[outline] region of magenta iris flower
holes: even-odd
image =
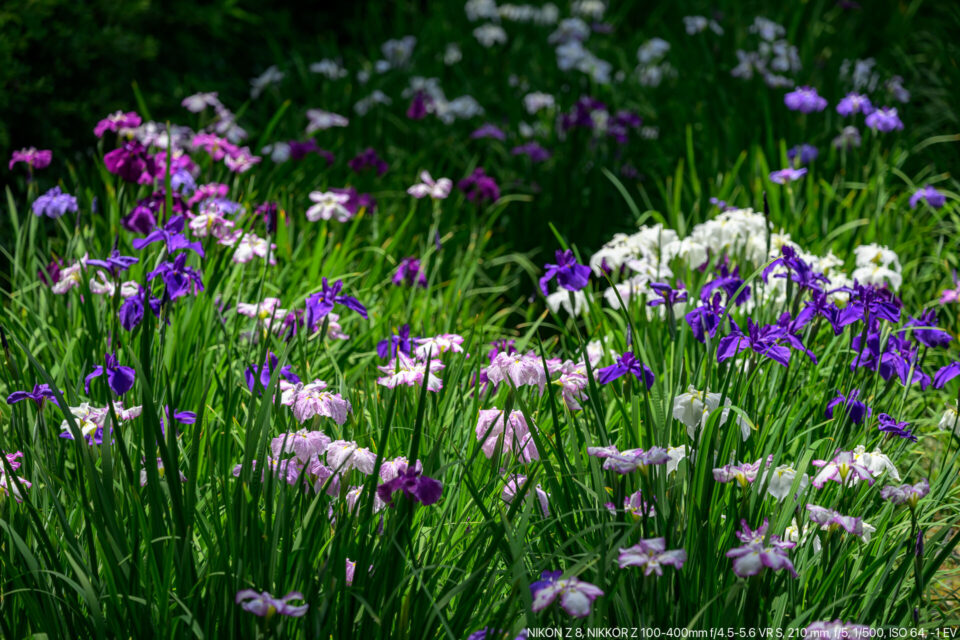
[[[133,239],[131,243],[134,249],[141,250],[155,242],[164,242],[167,253],[171,255],[180,250],[185,249],[193,251],[201,257],[205,255],[202,245],[198,242],[190,242],[183,233],[185,218],[179,215],[173,217],[162,227],[158,227],[144,238]]]
[[[35,215],[40,216],[45,216],[51,218],[58,218],[67,213],[76,213],[78,210],[78,203],[76,197],[66,193],[63,193],[59,186],[55,186],[37,198],[32,204],[32,210]]]
[[[938,209],[943,207],[946,202],[946,197],[931,185],[925,185],[923,188],[919,189],[910,197],[909,202],[911,208],[916,208],[921,200],[925,201],[931,208]]]
[[[478,167],[474,170],[472,174],[457,183],[458,188],[465,193],[467,199],[478,204],[487,201],[493,202],[499,199],[500,195],[500,189],[496,182],[491,176],[487,175],[483,169]]]
[[[781,184],[781,185],[801,179],[807,172],[807,168],[785,168],[770,173],[769,176],[770,181],[776,184]]]
[[[126,112],[118,111],[99,121],[94,130],[94,133],[97,138],[102,138],[107,131],[117,132],[121,129],[130,129],[138,127],[142,122],[141,116],[134,112]]]
[[[902,130],[904,126],[898,115],[897,109],[892,107],[883,107],[874,111],[866,117],[865,124],[875,131],[884,132],[884,133],[896,130]]]
[[[46,384],[34,385],[32,391],[15,391],[8,396],[6,401],[10,405],[26,400],[32,400],[38,408],[42,408],[46,398],[50,398],[56,403],[54,391]]]
[[[108,353],[105,357],[105,364],[96,366],[92,372],[85,379],[85,391],[88,395],[90,391],[90,384],[92,380],[103,375],[107,376],[108,384],[110,388],[116,395],[121,396],[131,389],[135,381],[136,373],[132,367],[119,365],[115,355]]]
[[[539,280],[540,289],[546,297],[549,293],[546,285],[555,277],[559,286],[570,291],[578,291],[587,286],[591,272],[590,267],[578,263],[572,251],[568,249],[567,251],[558,250],[554,253],[557,264],[545,264],[546,273]]]
[[[442,483],[434,479],[423,476],[417,465],[410,465],[398,474],[395,478],[378,486],[376,495],[389,506],[393,507],[393,496],[395,492],[402,491],[409,499],[417,501],[426,506],[432,505],[440,499],[442,492]]]
[[[127,141],[120,147],[109,152],[104,157],[104,163],[109,172],[118,176],[128,182],[140,184],[149,184],[153,182],[156,176],[160,174],[160,170],[154,158],[148,152],[145,146],[136,141]]]
[[[597,370],[597,381],[602,384],[607,384],[620,377],[627,374],[631,374],[638,380],[643,382],[648,390],[653,386],[655,379],[654,374],[650,368],[638,360],[632,351],[627,351],[617,359],[615,364]]]
[[[18,151],[14,151],[8,164],[8,169],[12,170],[17,163],[21,163],[26,164],[29,170],[46,168],[52,161],[52,150],[39,150],[34,147],[22,149]]]
[[[418,90],[414,95],[406,112],[406,118],[414,120],[420,120],[426,117],[429,113],[428,108],[432,103],[432,99],[422,90]]]
[[[788,93],[784,97],[784,102],[788,109],[805,113],[810,113],[822,111],[827,107],[827,100],[819,95],[816,89],[809,86],[803,86]]]
[[[323,318],[338,304],[346,307],[360,314],[364,319],[368,318],[367,310],[355,297],[339,294],[343,287],[343,282],[338,280],[332,286],[328,284],[326,276],[322,280],[322,290],[313,294],[306,299],[307,317],[307,325],[311,332],[316,330],[320,325]]]
[[[730,334],[720,339],[718,346],[717,361],[722,362],[727,359],[735,356],[744,350],[749,349],[784,366],[788,366],[791,354],[788,347],[778,344],[779,340],[784,340],[786,332],[782,327],[775,325],[760,326],[753,323],[752,319],[748,319],[748,333],[743,333],[735,322],[731,319],[732,330]]]
[[[240,590],[236,595],[235,600],[244,610],[264,618],[269,619],[277,614],[290,617],[303,617],[309,608],[309,604],[295,605],[291,604],[291,601],[305,599],[302,593],[293,591],[279,599],[265,591],[258,593],[251,589]]]
[[[426,276],[419,259],[415,257],[405,257],[400,262],[392,278],[392,283],[398,286],[404,284],[409,287],[419,286],[425,288],[427,284]]]

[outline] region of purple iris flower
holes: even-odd
[[[335,304],[344,306],[360,314],[364,319],[368,318],[367,310],[355,297],[339,294],[343,287],[343,282],[339,280],[332,285],[329,285],[325,276],[322,280],[322,290],[313,294],[306,299],[307,319],[307,325],[311,332],[316,330],[322,320],[333,308]]]
[[[117,132],[121,129],[130,129],[138,127],[142,122],[141,117],[135,112],[126,112],[118,111],[113,114],[99,121],[94,130],[94,133],[97,138],[102,138],[107,131]]]
[[[867,126],[875,131],[884,132],[884,133],[896,130],[902,130],[904,126],[898,115],[896,108],[888,107],[883,107],[874,111],[866,117],[865,122]]]
[[[781,250],[781,256],[773,261],[764,270],[762,274],[763,280],[767,282],[769,273],[777,267],[782,266],[788,270],[789,274],[775,274],[774,277],[789,278],[803,289],[814,291],[822,291],[820,283],[829,283],[829,281],[822,273],[814,271],[803,259],[799,257],[794,249],[788,245],[782,245]]]
[[[146,289],[140,289],[137,294],[126,298],[119,308],[118,314],[121,326],[127,331],[131,331],[139,325],[142,320],[146,306],[149,307],[155,317],[159,317],[161,308],[161,300],[153,296]]]
[[[706,302],[710,299],[711,294],[718,288],[726,292],[728,303],[744,283],[739,273],[739,266],[734,267],[731,271],[729,267],[729,260],[725,255],[723,260],[717,267],[717,272],[719,277],[708,282],[701,288],[700,295],[701,301]],[[751,293],[751,288],[747,285],[733,301],[734,306],[739,306],[746,302],[750,297]]]
[[[435,479],[423,476],[419,466],[410,464],[393,479],[377,487],[377,496],[390,507],[394,507],[393,496],[395,492],[402,491],[409,499],[418,501],[425,506],[433,504],[440,499],[442,492],[442,483]]]
[[[933,386],[937,389],[943,388],[948,381],[960,375],[960,361],[956,361],[943,367],[937,371],[933,378]]]
[[[426,92],[422,90],[418,90],[414,95],[408,108],[406,113],[407,119],[420,120],[426,117],[429,113],[428,108],[432,103],[432,100]]]
[[[896,374],[904,385],[919,382],[922,389],[926,389],[931,378],[917,366],[917,352],[910,341],[894,334],[890,336],[882,351],[880,342],[881,338],[878,326],[872,326],[865,337],[861,335],[855,336],[850,345],[856,354],[850,366],[851,372],[857,368],[866,368],[872,371],[877,371],[884,380],[889,380]],[[909,376],[913,366],[913,377]]]
[[[792,319],[790,312],[784,312],[778,319],[777,323],[784,331],[783,339],[788,343],[790,347],[807,355],[815,365],[818,361],[816,355],[805,346],[800,338],[799,333],[802,329],[802,325],[798,324],[797,320]]]
[[[547,160],[551,157],[551,153],[536,142],[532,141],[522,145],[514,147],[511,151],[512,155],[527,155],[533,163],[538,163],[543,162]]]
[[[90,384],[92,380],[103,375],[107,376],[108,384],[110,388],[116,395],[121,396],[131,389],[135,381],[136,373],[132,367],[119,365],[115,355],[109,353],[105,355],[105,364],[102,366],[98,365],[94,369],[85,379],[85,391],[88,395],[90,391]]]
[[[914,327],[912,334],[913,339],[919,343],[928,347],[933,348],[946,347],[952,340],[952,336],[944,330],[937,328],[937,315],[935,309],[929,309],[921,314],[919,318],[910,318],[904,327]],[[900,332],[902,337],[905,332]]]
[[[742,332],[737,324],[731,319],[732,333],[720,339],[718,346],[717,361],[722,362],[727,359],[735,356],[744,350],[749,349],[784,366],[788,366],[791,353],[788,347],[777,344],[779,340],[786,339],[786,331],[778,325],[769,325],[761,327],[753,323],[752,319],[748,319],[748,330],[746,334]]]
[[[190,294],[195,295],[199,292],[204,290],[200,272],[193,268],[185,265],[188,253],[179,253],[172,262],[168,261],[160,264],[157,268],[148,274],[148,282],[159,276],[163,279],[165,286],[165,295],[167,300],[174,300],[184,295]]]
[[[909,200],[910,207],[915,209],[921,200],[925,201],[931,208],[938,209],[943,207],[946,202],[946,197],[935,188],[928,184],[913,193]]]
[[[546,571],[546,570],[541,573],[540,579],[531,583],[530,586],[531,597],[535,597],[537,592],[541,589],[546,587],[555,582],[561,577],[563,572],[561,570],[553,571]]]
[[[868,285],[860,285],[856,280],[853,287],[840,289],[851,294],[851,299],[847,306],[840,312],[838,320],[840,326],[846,326],[860,320],[865,320],[868,316],[872,319],[880,319],[895,323],[899,322],[901,310],[898,302],[889,290]]]
[[[299,592],[293,591],[280,598],[276,598],[266,591],[259,593],[251,589],[245,589],[238,592],[235,597],[235,602],[245,610],[258,616],[268,619],[277,614],[290,617],[303,617],[309,608],[309,604],[295,605],[291,604],[291,601],[304,600],[304,596]]]
[[[648,390],[653,386],[655,379],[654,373],[648,366],[639,361],[631,351],[627,351],[621,356],[617,360],[615,364],[597,370],[597,381],[601,384],[607,384],[620,377],[627,374],[631,374],[638,380],[643,381]]]
[[[405,257],[400,262],[392,278],[392,283],[397,286],[405,284],[409,287],[418,286],[423,288],[427,288],[427,281],[426,276],[419,259],[415,257]]]
[[[366,169],[371,168],[375,170],[378,177],[386,173],[389,167],[387,163],[381,159],[373,148],[368,148],[358,154],[348,162],[348,167],[356,173],[360,173]]]
[[[770,181],[776,184],[781,184],[781,185],[798,180],[808,173],[806,168],[800,168],[798,169],[789,167],[777,171],[771,172],[769,176]]]
[[[46,384],[34,385],[32,391],[15,391],[8,396],[6,402],[11,405],[27,399],[32,400],[36,405],[38,409],[42,408],[46,398],[50,398],[56,403],[54,391]]]
[[[483,125],[470,134],[470,138],[472,139],[493,138],[502,141],[506,140],[506,134],[500,129],[492,124],[488,123]]]
[[[173,217],[162,227],[158,227],[144,238],[136,238],[131,243],[134,249],[141,250],[150,244],[161,241],[165,243],[167,253],[171,255],[182,249],[192,250],[202,258],[204,253],[201,242],[191,242],[182,234],[185,224],[185,217],[177,215]]]
[[[871,415],[872,411],[863,401],[859,400],[860,389],[853,389],[847,397],[838,391],[836,396],[828,403],[825,412],[825,417],[832,420],[834,416],[834,411],[837,406],[841,405],[853,424],[861,424],[866,416]]]
[[[146,198],[139,200],[137,204],[121,221],[122,227],[137,233],[148,234],[158,225],[157,221],[166,213],[166,195],[165,190],[161,188]],[[189,210],[180,193],[175,192],[171,194],[172,212],[178,214],[184,214]]]
[[[467,199],[478,204],[487,201],[493,202],[499,199],[500,195],[500,190],[495,180],[490,176],[486,174],[483,168],[478,167],[467,177],[459,181],[457,186],[465,195]]]
[[[49,190],[35,200],[32,204],[33,213],[38,216],[45,216],[51,218],[58,218],[69,212],[75,214],[78,210],[78,203],[76,197],[62,192],[59,186],[55,186]]]
[[[498,353],[503,352],[509,355],[517,354],[517,350],[515,347],[515,339],[499,339],[490,343],[492,347],[488,353],[488,359],[492,362]]]
[[[154,158],[148,152],[145,146],[136,141],[127,141],[120,147],[109,152],[104,157],[104,163],[108,171],[120,177],[127,182],[142,184],[152,183],[160,170]]]
[[[413,346],[413,340],[410,335],[410,327],[408,323],[399,328],[397,334],[393,335],[386,339],[379,341],[377,345],[377,350],[378,356],[382,359],[392,359],[396,354],[398,350],[403,353],[409,356],[412,354]]]
[[[678,282],[678,288],[674,289],[667,283],[652,283],[649,285],[659,297],[648,302],[648,306],[653,307],[663,305],[667,305],[671,306],[682,302],[686,302],[688,298],[688,294],[684,287],[682,282]]]
[[[278,203],[274,202],[264,202],[255,209],[255,215],[262,217],[267,233],[274,233],[277,229],[279,210]]]
[[[827,107],[827,100],[819,95],[816,89],[809,86],[803,86],[788,93],[784,97],[784,102],[788,109],[805,113],[810,113],[822,111]]]
[[[567,251],[558,250],[554,253],[557,264],[546,263],[545,267],[546,273],[538,280],[541,290],[545,296],[549,294],[547,285],[555,276],[559,286],[570,291],[578,291],[587,286],[591,271],[589,267],[578,263],[572,251],[568,249]]]
[[[718,291],[710,301],[703,304],[699,307],[689,312],[685,316],[685,320],[690,327],[695,338],[701,343],[705,343],[708,334],[712,339],[716,334],[722,316],[726,309],[721,305],[722,296]]]
[[[254,392],[258,379],[261,386],[256,389],[257,396],[269,386],[273,374],[276,369],[278,362],[278,357],[272,352],[268,352],[265,361],[263,365],[252,365],[246,369],[244,373],[247,386],[250,391]],[[279,373],[284,379],[293,384],[300,382],[300,378],[292,372],[292,367],[288,364],[279,369]]]
[[[817,147],[806,143],[793,147],[787,151],[787,157],[791,163],[803,165],[809,164],[815,160],[819,154]]]
[[[902,438],[916,443],[918,439],[908,427],[910,422],[899,422],[889,415],[885,413],[881,413],[878,417],[879,423],[879,431]]]
[[[139,262],[138,257],[124,256],[120,255],[119,251],[115,249],[111,253],[109,257],[103,260],[97,259],[89,259],[86,265],[91,266],[99,267],[109,272],[114,278],[120,272],[129,269],[130,266]]]
[[[376,210],[377,202],[370,194],[364,193],[359,193],[354,187],[348,187],[344,188],[331,188],[330,191],[334,193],[344,194],[348,196],[348,200],[342,204],[352,215],[357,214],[361,208],[365,209],[367,213],[372,213]]]
[[[839,321],[840,309],[833,303],[829,301],[827,293],[815,289],[811,291],[811,299],[802,310],[798,313],[794,323],[796,327],[801,328],[805,326],[816,317],[825,317],[833,329],[836,336],[843,332],[843,327]]]
[[[846,117],[859,113],[869,115],[874,109],[868,97],[854,92],[847,94],[837,105],[836,109],[839,114]]]

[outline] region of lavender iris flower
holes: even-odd
[[[153,296],[146,289],[140,289],[138,293],[125,299],[121,305],[118,314],[121,326],[127,331],[131,331],[139,325],[142,320],[145,309],[148,306],[155,317],[160,317],[161,300]]]
[[[551,153],[536,142],[531,142],[515,147],[511,150],[512,155],[527,155],[533,163],[538,163],[543,162],[547,160],[551,157]]]
[[[182,249],[194,250],[201,258],[205,256],[202,246],[199,242],[191,242],[182,234],[185,224],[185,217],[177,215],[173,217],[162,227],[158,227],[144,238],[137,238],[132,241],[133,248],[141,250],[150,244],[161,241],[165,243],[167,253],[171,255]]]
[[[793,147],[787,151],[787,156],[789,161],[794,164],[805,165],[815,161],[819,154],[817,147],[805,143],[800,145]]]
[[[304,600],[303,594],[293,591],[279,599],[266,592],[258,593],[250,588],[237,592],[235,599],[236,604],[240,604],[244,610],[264,618],[269,619],[277,614],[290,617],[301,617],[306,614],[309,604],[297,605],[289,604],[293,600]]]
[[[748,333],[743,333],[735,322],[731,319],[732,330],[731,334],[720,339],[718,346],[717,361],[722,362],[727,359],[735,356],[744,350],[749,349],[784,366],[788,366],[791,353],[788,347],[777,344],[779,340],[786,339],[786,332],[782,327],[775,325],[769,325],[761,327],[753,323],[752,319],[748,319]]]
[[[808,86],[803,86],[784,95],[784,103],[791,111],[798,111],[802,113],[810,113],[822,111],[826,108],[827,104],[826,99],[820,96],[815,88]]]
[[[654,373],[648,366],[639,361],[631,351],[627,351],[621,356],[617,360],[615,364],[597,370],[597,381],[601,384],[606,384],[627,374],[632,374],[638,381],[643,381],[648,390],[653,386],[655,379]]]
[[[546,273],[539,280],[540,289],[546,297],[549,293],[546,286],[555,276],[560,287],[571,291],[578,291],[587,286],[591,271],[589,267],[578,263],[572,251],[568,249],[564,251],[558,250],[554,253],[557,264],[545,264]]]
[[[479,204],[485,201],[494,202],[500,198],[500,190],[498,185],[492,177],[486,174],[483,168],[478,167],[469,176],[458,182],[457,186],[463,192],[469,201]]]
[[[442,492],[442,483],[434,479],[421,475],[421,471],[414,465],[408,465],[407,469],[401,472],[393,479],[377,487],[377,496],[390,507],[394,507],[393,496],[395,492],[402,491],[409,499],[418,501],[425,506],[433,504],[440,499]]]
[[[847,94],[837,105],[836,109],[839,114],[846,117],[859,113],[869,115],[874,109],[868,97],[854,92]]]
[[[909,201],[911,208],[916,208],[921,200],[925,201],[931,208],[938,209],[943,207],[946,202],[946,197],[935,188],[929,184],[914,192]]]
[[[343,282],[339,280],[330,286],[325,276],[322,280],[322,290],[313,294],[306,299],[307,317],[307,325],[311,332],[317,329],[321,321],[333,308],[335,304],[344,306],[360,314],[364,319],[368,318],[367,310],[355,297],[339,294],[343,287]]]
[[[58,218],[67,213],[76,213],[78,210],[78,203],[76,197],[66,193],[62,192],[59,186],[55,186],[37,198],[32,204],[33,213],[38,216],[45,216],[51,218]]]
[[[865,122],[867,126],[875,131],[884,132],[884,133],[896,130],[902,130],[904,126],[898,115],[896,108],[888,107],[883,107],[874,111],[866,117]]]
[[[502,141],[506,140],[506,134],[499,128],[492,124],[488,123],[483,125],[471,133],[470,138],[473,139],[492,138]]]
[[[105,357],[105,364],[102,366],[98,365],[94,369],[85,379],[85,391],[88,395],[90,391],[90,384],[92,380],[103,375],[107,376],[109,388],[117,395],[121,396],[131,389],[135,381],[136,373],[132,367],[119,365],[115,355],[108,353]]]
[[[426,276],[419,259],[415,257],[405,257],[400,262],[392,278],[392,284],[399,286],[405,284],[409,287],[418,286],[424,288],[427,286],[427,281]]]
[[[770,182],[783,185],[801,179],[807,172],[807,168],[801,168],[797,169],[790,167],[772,172],[769,175]]]

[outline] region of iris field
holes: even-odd
[[[960,540],[960,329],[957,69],[948,26],[960,24],[957,8],[913,3],[816,2],[747,11],[746,5],[653,8],[638,22],[635,5],[600,2],[518,5],[473,0],[373,19],[352,48],[322,41],[287,52],[264,52],[264,65],[230,78],[245,96],[178,85],[163,102],[132,81],[127,109],[90,114],[86,149],[9,149],[0,250],[0,601],[2,638],[525,638],[553,628],[791,629],[811,637],[873,637],[896,628],[920,638],[960,622],[957,544]]]

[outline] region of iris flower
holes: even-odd
[[[276,614],[291,617],[303,617],[309,608],[309,604],[295,605],[291,604],[291,601],[305,599],[302,593],[293,591],[278,599],[265,591],[258,593],[251,589],[240,590],[236,595],[235,603],[240,605],[244,610],[269,620]]]
[[[132,367],[119,365],[115,355],[108,353],[105,357],[105,364],[96,366],[92,372],[85,379],[85,392],[89,394],[91,381],[96,378],[106,374],[109,386],[117,396],[121,396],[131,389],[135,381],[136,373]]]
[[[545,265],[546,272],[539,280],[540,289],[545,296],[550,294],[546,285],[555,277],[559,286],[569,291],[578,291],[586,287],[589,281],[591,270],[589,266],[579,264],[570,249],[564,251],[558,249],[555,253],[556,264],[549,263]]]

